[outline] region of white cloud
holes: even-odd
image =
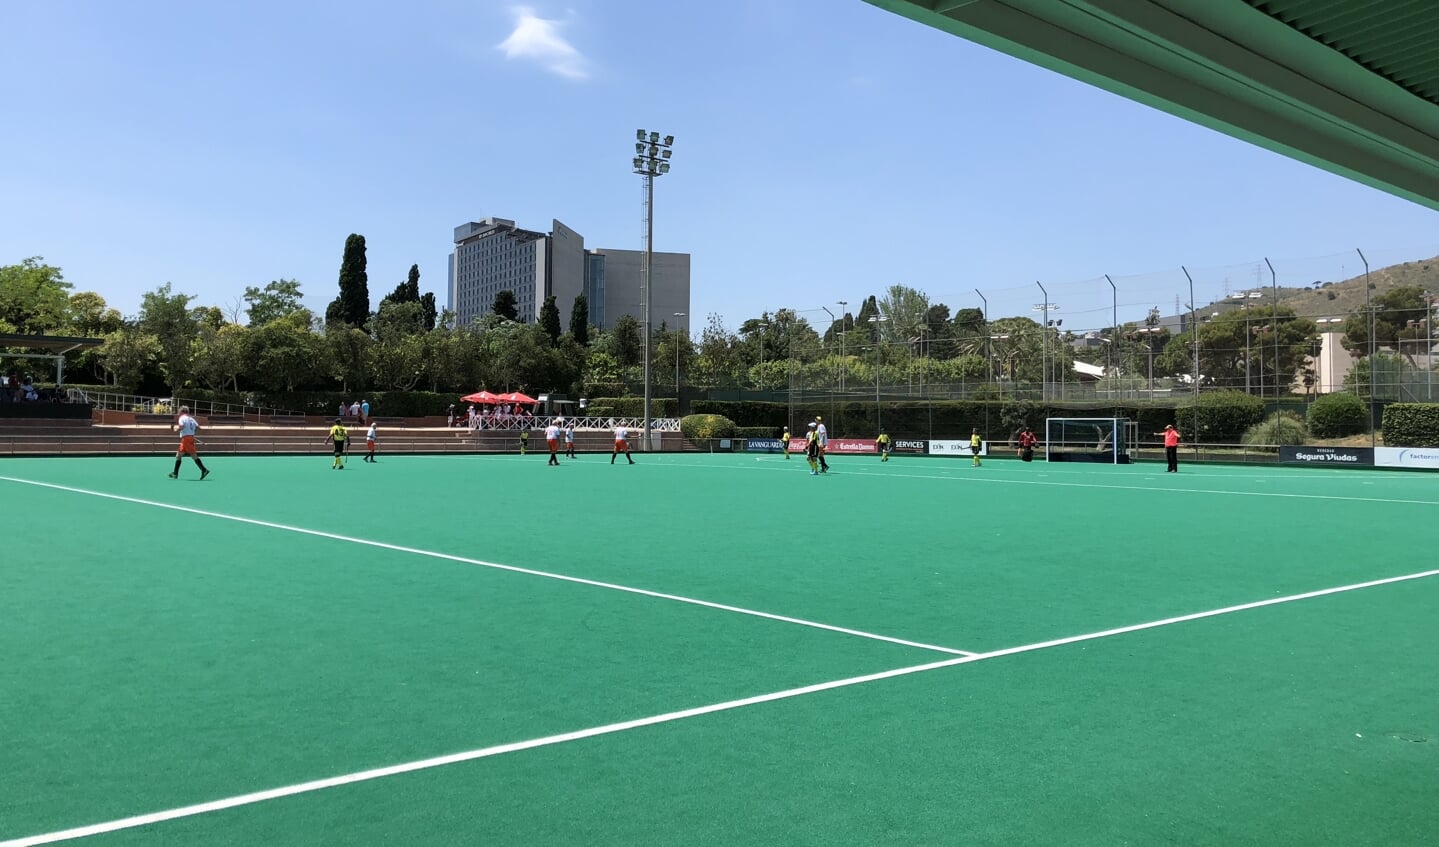
[[[560,34],[561,22],[540,18],[531,8],[522,6],[511,9],[516,21],[515,29],[497,46],[509,59],[537,62],[552,73],[570,79],[581,80],[588,76],[587,61],[583,55]]]

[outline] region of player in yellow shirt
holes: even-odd
[[[806,438],[806,458],[811,470],[811,475],[818,475],[821,450],[820,442],[816,429],[816,424],[812,422],[808,425],[809,429]]]
[[[348,440],[348,432],[340,418],[336,418],[334,424],[330,429],[324,443],[334,443],[334,460],[331,468],[344,470],[344,457]]]
[[[786,460],[790,459],[790,444],[791,434],[788,426],[786,425],[783,430],[781,438],[783,452]]]
[[[887,433],[882,431],[876,440],[877,451],[882,456],[881,461],[886,462],[889,460],[891,447],[891,440]]]
[[[983,440],[977,429],[973,429],[970,442],[974,468],[981,466],[980,455],[983,445]]]

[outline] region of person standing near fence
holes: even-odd
[[[576,458],[574,445],[575,429],[575,425],[573,419],[566,422],[564,433],[564,437],[566,453],[567,457],[572,459]]]
[[[976,427],[972,432],[970,440],[970,446],[973,462],[972,466],[977,467],[981,466],[980,455],[983,448],[983,439]]]
[[[881,456],[881,462],[885,462],[889,461],[891,446],[891,439],[883,429],[876,440],[876,447],[877,451]]]
[[[198,421],[190,414],[189,406],[181,406],[175,424],[171,426],[172,432],[178,430],[181,435],[181,441],[175,456],[174,470],[167,476],[172,479],[177,479],[183,456],[189,455],[201,472],[200,480],[204,481],[209,472],[198,456],[196,446],[199,427]]]
[[[1172,424],[1168,424],[1163,432],[1154,434],[1163,436],[1167,465],[1166,472],[1177,472],[1178,468],[1177,452],[1180,441],[1180,434]]]
[[[366,435],[366,447],[367,451],[362,460],[368,463],[376,463],[375,454],[377,435],[377,425],[372,421],[369,425]]]
[[[791,436],[789,427],[786,425],[783,430],[781,438],[783,454],[786,460],[790,460],[790,442]]]

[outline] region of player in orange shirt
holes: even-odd
[[[198,422],[190,413],[189,406],[181,406],[175,423],[171,428],[172,432],[178,430],[181,435],[181,441],[175,456],[174,469],[168,477],[172,479],[177,479],[183,456],[189,455],[201,472],[200,480],[204,480],[209,472],[199,458],[196,450],[197,444],[196,438],[199,428]]]
[[[614,464],[615,457],[622,452],[626,455],[629,464],[634,464],[630,451],[628,440],[628,429],[623,426],[615,427],[614,434],[614,448],[610,464]]]
[[[1177,472],[1178,468],[1177,449],[1180,442],[1180,434],[1173,425],[1169,424],[1162,433],[1154,433],[1163,436],[1167,463],[1166,472]]]

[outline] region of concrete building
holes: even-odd
[[[521,321],[534,322],[545,297],[554,295],[566,329],[575,298],[582,292],[587,295],[591,325],[609,330],[618,318],[628,314],[643,322],[641,274],[644,252],[639,250],[585,249],[583,235],[555,219],[549,233],[520,229],[511,219],[487,218],[454,228],[454,248],[449,261],[448,307],[455,312],[460,326],[491,313],[496,294],[507,289],[515,292]],[[675,312],[690,313],[690,254],[655,252],[654,256],[652,320],[656,329],[663,323],[675,326]]]
[[[486,218],[456,227],[453,236],[455,248],[450,256],[448,276],[449,308],[455,312],[459,325],[465,325],[491,312],[496,295],[503,290],[511,290],[516,296],[520,321],[533,323],[546,296],[555,295],[564,319],[577,294],[584,290],[585,265],[583,237],[559,221],[553,219],[551,232],[547,233],[518,228],[513,220]]]

